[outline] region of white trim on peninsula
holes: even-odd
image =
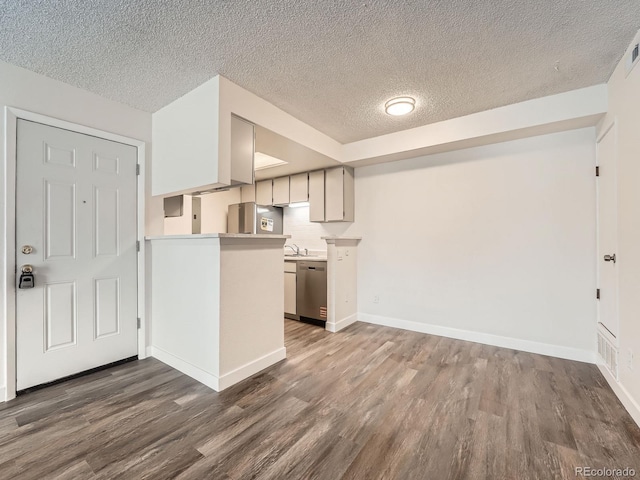
[[[223,390],[285,359],[286,359],[286,348],[282,347],[274,351],[252,361],[232,371],[222,375],[219,379],[219,389]]]
[[[216,391],[221,391],[285,359],[286,357],[286,348],[282,347],[277,350],[252,361],[230,372],[219,377],[210,373],[209,372],[157,347],[149,347],[149,355]]]

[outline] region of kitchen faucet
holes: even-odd
[[[295,244],[292,245],[294,246],[290,245],[285,245],[285,247],[291,248],[296,255],[300,255],[300,248]]]

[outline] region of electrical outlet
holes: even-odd
[[[373,299],[373,303],[378,304],[380,300],[380,297],[377,293],[376,295],[374,295]]]
[[[627,359],[627,366],[629,370],[633,370],[634,368],[634,354],[633,349],[629,348],[628,350]]]

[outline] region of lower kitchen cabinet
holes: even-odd
[[[296,301],[297,288],[296,287],[296,261],[284,262],[284,308],[285,314],[296,315],[297,308]]]

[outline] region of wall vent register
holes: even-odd
[[[618,379],[618,352],[617,350],[608,339],[603,336],[599,331],[598,334],[598,354],[602,360],[607,369],[616,380]]]

